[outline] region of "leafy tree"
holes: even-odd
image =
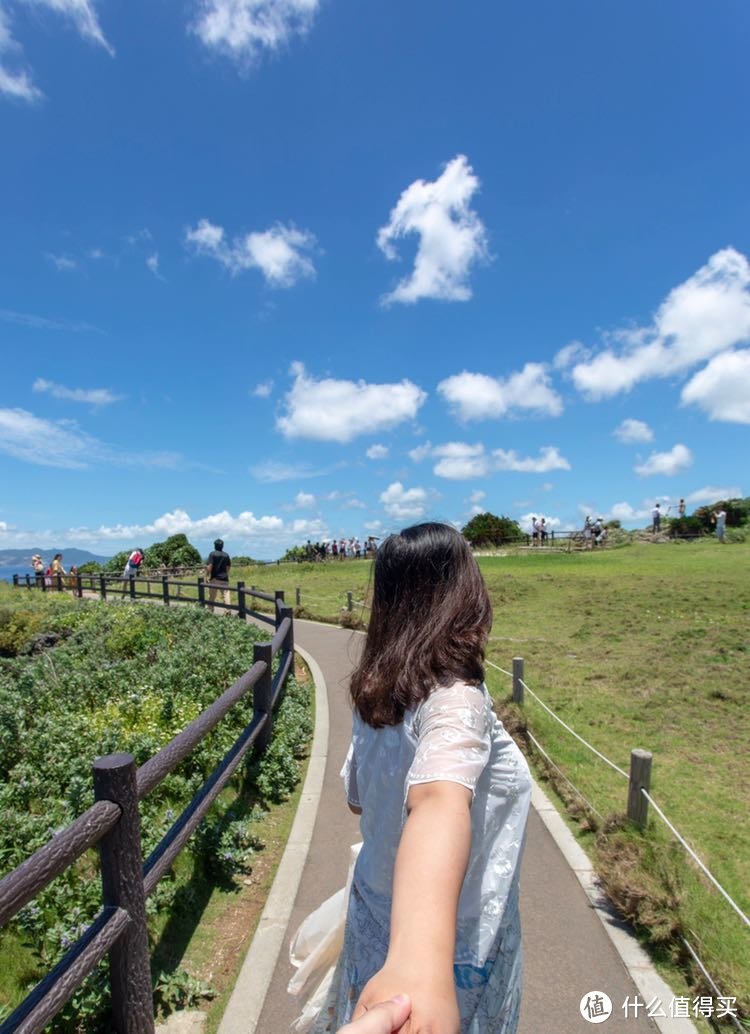
[[[701,520],[696,515],[674,518],[669,523],[669,533],[671,538],[685,538],[703,535],[706,530]]]
[[[499,545],[506,542],[519,540],[523,538],[523,533],[518,523],[510,518],[503,516],[499,517],[489,512],[475,515],[462,530],[463,535],[472,546]]]
[[[163,542],[155,543],[145,550],[144,563],[145,568],[164,567],[168,568],[185,567],[199,567],[203,562],[200,552],[190,543],[184,534],[179,533],[171,536]]]
[[[252,565],[257,562],[250,557],[245,555],[241,555],[237,556],[233,556],[231,559],[233,566],[248,566]]]
[[[709,506],[700,507],[695,510],[693,515],[700,523],[703,530],[709,532],[714,530],[713,514],[721,509],[725,510],[727,516],[726,523],[728,527],[739,527],[748,519],[748,500],[740,499],[731,500],[720,500]]]
[[[112,574],[121,574],[128,560],[131,550],[126,550],[118,553],[105,563],[103,569],[105,573]]]
[[[307,555],[306,552],[306,548],[302,546],[296,546],[289,548],[281,559],[283,561],[301,562],[305,560]]]
[[[104,571],[104,568],[102,564],[96,561],[90,561],[78,567],[78,572],[81,574],[97,574]]]

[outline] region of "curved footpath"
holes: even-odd
[[[612,1001],[612,1013],[606,1021],[606,1034],[696,1034],[691,1020],[669,1018],[672,994],[626,927],[614,916],[597,890],[588,859],[546,796],[535,784],[522,872],[521,899],[525,962],[524,997],[518,1034],[584,1034],[597,1024],[583,1018],[579,1005],[592,992],[604,992]],[[294,826],[265,909],[219,1029],[220,1034],[285,1034],[298,1013],[299,1003],[285,992],[293,970],[288,960],[288,943],[301,920],[345,883],[350,845],[359,839],[358,821],[346,808],[339,774],[349,743],[351,720],[347,697],[348,678],[361,641],[360,635],[337,627],[299,620],[295,621],[296,646],[310,666],[316,683],[316,729],[308,772]],[[657,998],[666,1017],[648,1019],[643,1005],[634,1016],[633,1002],[651,1003]],[[627,1018],[622,1008],[626,1001],[632,1004]]]

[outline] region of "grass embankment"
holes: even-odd
[[[750,545],[720,545],[712,540],[693,543],[639,544],[596,552],[523,551],[479,559],[494,603],[495,620],[487,657],[509,671],[513,655],[525,658],[527,684],[566,722],[626,772],[633,747],[653,752],[652,796],[743,910],[750,911],[750,732],[748,642]],[[738,916],[695,869],[652,809],[646,837],[611,820],[602,835],[602,820],[581,813],[580,801],[570,800],[583,821],[578,830],[621,909],[648,935],[658,959],[672,965],[686,963],[681,934],[695,947],[725,995],[736,995],[750,1013],[750,935]],[[283,588],[291,604],[298,586],[304,611],[323,620],[340,620],[348,589],[362,602],[369,582],[370,562],[326,562],[244,570],[240,576],[266,590]],[[519,718],[598,812],[608,820],[625,812],[628,782],[586,750],[528,697]],[[489,669],[487,681],[498,700],[507,700],[510,680]]]
[[[0,589],[0,876],[10,870],[92,802],[90,763],[96,756],[126,749],[141,765],[251,665],[253,643],[264,633],[235,621],[215,619],[193,607],[167,608],[124,602],[74,601],[69,595],[30,593]],[[234,962],[217,948],[231,943],[239,958],[252,930],[286,839],[294,806],[285,804],[297,784],[312,726],[310,683],[291,680],[277,715],[272,744],[260,760],[253,757],[222,795],[169,875],[147,902],[157,999],[165,1010],[199,1000],[209,984],[220,993],[234,977]],[[100,907],[97,852],[92,852],[37,897],[0,934],[0,1014],[17,1003],[42,972],[46,972]],[[252,699],[245,699],[141,805],[144,854],[150,852],[252,716]],[[100,977],[84,987],[49,1029],[56,1032],[108,1030]]]

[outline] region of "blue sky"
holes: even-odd
[[[685,496],[689,510],[723,496],[746,495],[750,413],[750,229],[747,47],[750,11],[744,0],[615,5],[543,0],[535,5],[335,0],[0,0],[0,89],[2,232],[0,239],[0,331],[3,359],[0,404],[0,547],[74,545],[107,554],[182,531],[203,550],[220,534],[231,551],[270,559],[307,538],[387,532],[426,517],[457,523],[484,509],[527,522],[534,513],[560,529],[580,526],[586,514],[619,517],[628,528],[645,525],[654,500],[666,508]]]

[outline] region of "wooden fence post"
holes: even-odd
[[[203,576],[199,576],[197,580],[197,584],[198,602],[201,607],[205,607],[205,581]]]
[[[347,594],[347,611],[352,613],[353,608],[352,591],[347,591],[346,596]]]
[[[19,577],[17,573],[14,573],[12,577],[13,579],[13,584],[15,588],[18,588],[19,582]]]
[[[272,647],[270,643],[255,643],[253,650],[253,664],[261,661],[266,663],[267,667],[263,676],[256,682],[253,692],[253,703],[255,714],[261,713],[267,715],[266,723],[256,742],[257,751],[263,752],[270,742],[272,734]]]
[[[80,573],[77,573],[75,577],[76,589],[76,594],[78,598],[82,598],[83,594],[82,577]]]
[[[106,585],[106,577],[104,574],[100,574],[100,593],[102,599],[106,599],[107,592]]]
[[[650,752],[640,749],[633,749],[631,753],[630,771],[627,808],[627,816],[635,824],[641,828],[646,828],[648,817],[648,801],[641,791],[650,791],[652,756]]]
[[[523,686],[524,674],[524,659],[521,657],[513,657],[513,664],[512,698],[514,703],[520,704],[524,704],[524,690]]]
[[[295,592],[295,603],[298,608],[301,604],[301,592],[300,587],[296,587]]]
[[[246,603],[245,586],[244,581],[238,581],[237,584],[238,606],[238,616],[241,621],[246,621],[247,611]]]
[[[170,604],[169,586],[168,575],[162,575],[162,592],[163,602],[165,606],[169,606]]]
[[[282,622],[287,616],[290,620],[289,631],[285,637],[282,648],[283,652],[289,652],[291,659],[288,674],[293,676],[295,674],[294,655],[294,629],[293,610],[291,606],[285,606],[279,609]]]
[[[120,822],[99,842],[104,906],[118,907],[127,911],[131,921],[110,951],[110,978],[112,1001],[112,1024],[117,1034],[154,1034],[154,1011],[142,865],[142,856],[135,762],[131,754],[120,753],[96,759],[93,766],[95,799],[115,801],[121,808]]]
[[[281,623],[282,618],[280,613],[281,609],[279,606],[279,602],[284,603],[285,599],[285,595],[283,590],[275,590],[274,594],[275,598],[274,614],[275,618],[275,628],[278,629]]]

